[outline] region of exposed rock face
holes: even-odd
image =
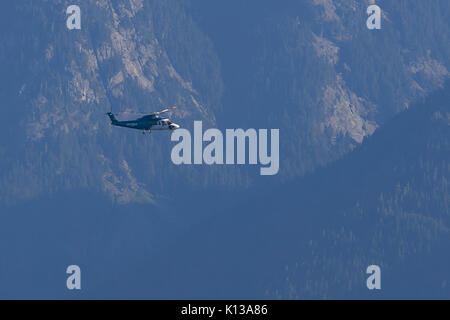
[[[366,105],[369,103],[363,99],[358,97],[352,92],[347,89],[341,78],[338,77],[336,83],[332,86],[328,86],[324,89],[323,96],[323,105],[327,111],[325,121],[321,124],[325,127],[331,128],[332,132],[331,138],[334,142],[339,135],[348,135],[355,141],[358,143],[362,143],[364,137],[372,134],[377,127],[376,123],[372,121],[364,119],[367,115],[367,110]]]
[[[337,63],[338,59],[338,56],[339,48],[335,46],[332,42],[324,38],[320,37],[317,36],[313,34],[314,38],[314,42],[313,45],[316,52],[318,56],[323,58],[329,63],[333,65]]]
[[[112,130],[104,113],[111,109],[115,112],[127,111],[132,112],[158,111],[168,106],[176,105],[180,108],[171,114],[171,118],[186,125],[194,119],[201,120],[211,125],[216,123],[212,105],[206,105],[204,96],[220,95],[220,91],[207,93],[204,88],[196,89],[192,79],[185,78],[175,68],[167,52],[160,43],[161,36],[155,30],[153,22],[158,12],[152,11],[153,7],[160,6],[159,1],[128,0],[114,1],[105,0],[99,1],[90,0],[81,3],[82,19],[82,29],[69,31],[65,26],[65,9],[70,5],[71,1],[57,1],[34,3],[19,1],[9,9],[15,14],[24,16],[24,23],[33,31],[13,37],[24,37],[27,43],[36,43],[31,51],[7,41],[2,45],[15,52],[21,52],[25,66],[16,61],[11,69],[31,67],[27,75],[19,79],[16,93],[10,92],[1,97],[13,105],[20,106],[25,111],[20,120],[26,132],[26,145],[23,151],[34,157],[43,144],[50,144],[45,154],[37,155],[43,163],[52,158],[62,162],[56,174],[52,171],[50,163],[48,170],[44,173],[32,163],[24,163],[24,175],[42,177],[37,179],[33,194],[45,193],[49,191],[42,180],[51,180],[58,176],[67,178],[66,186],[54,187],[58,189],[86,187],[103,190],[120,203],[131,202],[145,187],[152,174],[136,177],[136,164],[150,161],[159,163],[162,172],[169,157],[161,157],[161,153],[167,154],[170,142],[169,134],[152,138],[160,141],[149,146],[149,142],[135,144],[143,150],[131,155],[124,150],[130,142],[120,141],[126,131]],[[185,23],[186,33],[191,35],[191,43],[178,43],[179,47],[190,45],[195,50],[196,41],[202,41],[202,36],[184,16],[176,16]],[[89,171],[92,176],[83,184],[74,181],[78,171],[84,177]],[[4,199],[26,197],[11,190],[2,193]],[[214,53],[202,48],[205,60],[214,59]],[[64,155],[66,149],[80,145],[70,155]],[[185,65],[196,58],[185,55]],[[217,68],[210,70],[211,74],[218,73]],[[76,162],[75,158],[82,158],[81,164]],[[89,147],[93,153],[87,154]]]
[[[64,121],[70,130],[78,127],[83,113],[90,109],[105,111],[111,107],[115,111],[121,111],[124,107],[135,111],[142,110],[150,111],[169,105],[182,105],[183,117],[204,118],[214,122],[214,115],[207,112],[208,108],[199,103],[202,99],[189,82],[183,79],[173,66],[167,54],[161,46],[153,28],[149,2],[139,1],[87,1],[84,6],[86,12],[95,12],[95,21],[84,19],[81,31],[67,31],[62,27],[56,31],[69,42],[61,46],[54,37],[49,37],[45,57],[50,65],[55,58],[54,47],[59,46],[58,58],[63,60],[65,69],[70,75],[57,74],[67,87],[50,87],[48,95],[52,95],[55,90],[65,90],[73,104],[70,108],[71,118],[55,117],[49,114],[57,114],[62,107],[58,105],[48,105],[48,101],[40,92],[35,106],[41,117],[32,120],[31,127],[42,129],[39,134],[30,130],[29,139],[43,138],[42,127],[52,131],[59,121]],[[169,86],[174,94],[164,96],[160,90],[155,90],[155,86]],[[130,103],[130,94],[133,89],[140,99]],[[52,6],[52,10],[65,5],[64,1],[57,6]],[[49,117],[53,118],[50,127],[47,121]]]
[[[335,83],[326,85],[322,94],[322,100],[324,112],[324,119],[321,125],[322,129],[329,128],[331,129],[330,139],[333,145],[339,137],[349,135],[356,143],[362,143],[364,137],[372,134],[375,130],[377,126],[376,122],[371,120],[367,119],[369,109],[364,104],[371,104],[362,98],[356,96],[346,85],[341,75],[337,74]],[[339,56],[339,48],[330,41],[322,37],[319,37],[313,34],[314,40],[312,44],[317,55],[329,64],[333,66],[338,62]],[[332,9],[331,2],[322,2],[326,5],[325,9],[329,11],[327,15],[331,15]]]
[[[432,58],[428,56],[427,58],[422,57],[418,57],[416,61],[412,62],[409,69],[411,73],[415,75],[419,74],[425,77],[430,81],[434,82],[437,85],[441,85],[449,75],[449,73],[446,67],[442,62]]]
[[[420,1],[346,1],[324,0],[290,1],[283,6],[264,1],[261,6],[267,9],[257,16],[253,14],[254,2],[247,0],[241,6],[242,13],[226,12],[226,6],[220,8],[205,29],[214,28],[216,19],[220,19],[221,24],[231,21],[229,28],[237,24],[243,35],[237,36],[242,54],[224,67],[230,70],[239,58],[240,72],[236,71],[232,81],[236,88],[231,103],[226,107],[236,113],[246,112],[246,119],[258,119],[262,126],[282,128],[281,150],[285,153],[281,158],[280,175],[287,179],[315,170],[318,166],[327,164],[351,150],[400,111],[419,98],[440,87],[448,76],[450,47],[446,35],[450,30],[442,13],[450,11],[450,5],[444,1],[438,1],[431,4]],[[382,10],[382,30],[369,30],[366,26],[368,5],[376,3]],[[223,40],[222,26],[210,34],[222,49],[233,45],[233,41]],[[199,7],[206,5],[206,1],[200,1]],[[242,100],[242,92],[250,93]]]
[[[336,13],[336,8],[333,2],[333,0],[313,0],[313,2],[315,5],[319,5],[323,7],[324,13],[324,19],[327,20],[332,20],[339,21],[339,18],[337,14]]]

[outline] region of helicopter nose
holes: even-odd
[[[170,129],[173,130],[179,129],[181,127],[178,125],[173,123],[173,124],[170,125]]]

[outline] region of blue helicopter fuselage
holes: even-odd
[[[118,121],[115,117],[113,113],[109,112],[107,114],[111,120],[111,124],[115,126],[130,128],[134,129],[147,131],[156,130],[174,130],[179,128],[180,126],[172,122],[166,118],[162,118],[156,115],[147,115],[142,117],[135,120],[127,121]]]

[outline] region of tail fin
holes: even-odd
[[[112,123],[116,123],[117,121],[117,120],[112,112],[108,112],[107,114],[109,117]]]

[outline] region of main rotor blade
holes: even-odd
[[[176,108],[176,106],[174,106],[157,112],[151,112],[135,111],[131,111],[133,110],[127,111],[118,112],[115,114],[128,114],[145,115],[156,115],[160,114],[165,113],[172,110]]]
[[[168,108],[161,111],[154,113],[157,114],[161,114],[167,112],[176,108],[176,106],[174,106],[169,108]]]

